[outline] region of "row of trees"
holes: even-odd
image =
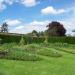
[[[43,32],[44,31],[38,32],[35,30],[34,29],[31,33],[27,34],[34,37],[38,37],[49,36],[65,36],[66,30],[61,23],[53,21],[54,22],[49,23],[47,26],[48,29]]]
[[[38,32],[35,30],[34,30],[30,33],[26,34],[34,37],[38,37],[49,36],[65,36],[66,30],[61,23],[54,21],[50,23],[47,25],[47,27],[48,29],[43,32],[44,31]],[[1,27],[0,32],[8,33],[8,24],[6,22],[2,24]]]

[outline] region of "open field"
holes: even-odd
[[[1,46],[0,47],[0,51],[3,50],[1,51],[6,50],[8,50],[8,53],[6,55],[7,58],[6,59],[4,55],[3,58],[1,57],[3,59],[0,59],[0,75],[75,75],[75,46],[71,44],[63,43],[65,44],[60,43],[48,44],[40,43],[42,44],[30,44],[21,46],[13,44],[5,44]]]

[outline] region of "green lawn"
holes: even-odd
[[[33,61],[33,60],[31,61],[27,60],[29,61],[25,60],[24,61],[20,60],[16,60],[4,59],[0,59],[0,75],[75,75],[75,53],[74,55],[75,51],[75,47],[74,45],[62,44],[47,44],[49,45],[45,44],[47,45],[41,44],[30,44],[32,45],[20,46],[11,46],[11,49],[15,48],[17,51],[17,48],[24,50],[26,52],[28,52],[32,54],[36,54],[36,56],[40,56],[38,57],[42,59],[39,61]],[[5,48],[6,49],[6,48],[9,49],[9,47],[1,46],[1,48]]]

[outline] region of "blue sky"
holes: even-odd
[[[46,26],[49,22],[54,21],[58,21],[64,24],[64,26],[67,30],[67,34],[71,34],[73,32],[71,32],[74,28],[75,30],[75,24],[74,26],[75,22],[75,0],[0,0],[0,26],[3,22],[7,22],[9,26],[9,32],[20,33],[26,33],[30,32],[35,29],[35,30],[40,31],[42,31],[46,30]]]

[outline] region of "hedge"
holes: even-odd
[[[61,43],[59,42],[64,43],[75,44],[75,37],[70,37],[64,36],[66,37],[49,37],[48,40],[49,43],[54,43],[58,42]],[[1,43],[13,43],[11,42],[19,43],[21,39],[21,36],[12,35],[8,35],[0,34],[0,38],[1,40],[2,38]],[[45,38],[44,37],[40,38],[36,37],[31,38],[33,37],[24,36],[25,43],[40,43],[44,42]]]

